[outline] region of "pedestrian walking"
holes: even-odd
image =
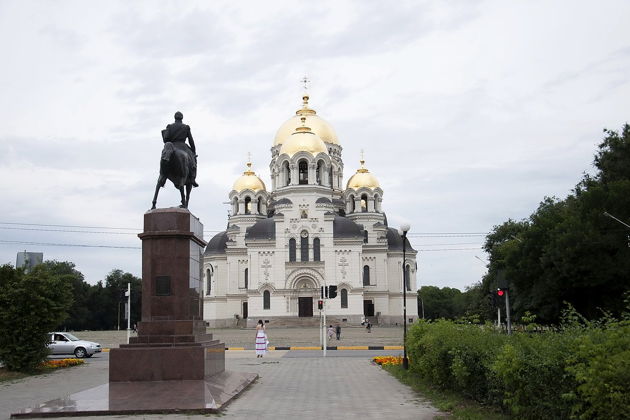
[[[336,327],[335,331],[336,333],[336,339],[339,340],[340,340],[341,330],[341,328],[339,324],[337,324]]]
[[[268,340],[266,332],[265,326],[262,320],[259,320],[256,326],[255,346],[257,358],[262,358],[265,354],[267,352]]]
[[[332,326],[333,325],[329,325],[327,332],[329,341],[330,339],[331,341],[334,333],[334,330]]]
[[[371,333],[371,330],[372,326],[369,320],[367,321],[366,322],[366,329],[368,333]]]

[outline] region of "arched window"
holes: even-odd
[[[257,201],[257,212],[258,214],[262,214],[262,197],[259,197]]]
[[[333,181],[333,170],[332,165],[329,170],[329,183],[331,188],[334,188]]]
[[[320,261],[320,239],[318,238],[314,238],[313,243],[313,247],[314,261]]]
[[[298,164],[298,172],[299,170],[298,183],[301,184],[308,184],[308,164],[306,160],[300,160]]]
[[[351,194],[349,198],[350,204],[350,213],[354,213],[355,211],[355,197],[352,195]]]
[[[309,241],[308,232],[304,231],[303,231],[302,230],[301,237],[301,261],[308,261],[309,259],[309,246],[308,239]]]
[[[263,309],[265,310],[269,310],[270,308],[270,292],[267,290],[266,289],[263,293]]]
[[[363,231],[364,237],[363,243],[364,241],[364,243],[368,243],[368,231],[366,230]]]
[[[285,161],[282,166],[283,166],[283,171],[285,183],[285,186],[287,186],[291,184],[291,175],[290,170],[289,163]]]
[[[363,268],[363,286],[369,286],[370,284],[370,269],[368,265],[365,265]]]
[[[407,264],[405,267],[405,272],[404,270],[405,276],[405,283],[407,290],[407,291],[411,291],[410,276],[410,266]]]
[[[245,268],[244,273],[244,288],[247,289],[248,289],[248,268]]]
[[[348,293],[347,289],[343,288],[345,289],[341,289],[340,295],[341,301],[341,308],[348,308]]]
[[[212,267],[210,266],[211,267],[206,270],[206,295],[210,295],[211,294],[211,290],[212,284],[211,286],[212,278]]]
[[[316,178],[316,182],[318,185],[322,185],[323,174],[324,168],[324,162],[321,160],[319,160],[317,164]]]
[[[292,237],[289,241],[289,261],[291,262],[295,262],[296,260],[296,240],[293,238]]]
[[[368,210],[368,198],[366,194],[363,194],[361,197],[361,211],[363,212],[367,212]]]
[[[245,214],[251,214],[251,199],[248,195],[245,199]]]

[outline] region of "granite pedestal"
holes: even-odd
[[[172,380],[200,380],[224,370],[224,343],[212,339],[212,334],[207,334],[203,319],[201,294],[202,258],[203,248],[206,244],[203,240],[203,224],[187,210],[173,208],[148,211],[144,216],[144,232],[138,236],[142,241],[142,269],[143,287],[142,321],[138,325],[138,336],[130,339],[130,343],[110,351],[110,382]]]

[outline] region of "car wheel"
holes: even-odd
[[[92,354],[86,354],[87,359],[88,358],[90,358],[94,355]]]
[[[77,358],[82,358],[86,357],[87,353],[85,349],[81,347],[79,347],[75,349],[74,353]]]

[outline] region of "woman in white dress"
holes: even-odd
[[[264,325],[262,320],[259,320],[256,329],[255,347],[256,351],[257,359],[258,357],[262,358],[267,350],[267,345],[268,341]]]

